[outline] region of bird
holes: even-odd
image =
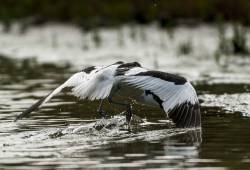
[[[131,97],[126,95],[131,95],[134,100],[144,104],[159,107],[166,113],[166,117],[172,120],[176,128],[201,128],[201,119],[200,106],[196,91],[190,82],[185,78],[179,75],[169,73],[150,69],[142,67],[140,63],[136,62],[131,62],[127,63],[122,61],[117,62],[109,65],[101,66],[90,66],[74,74],[62,84],[43,98],[42,98],[25,110],[15,118],[15,121],[29,116],[31,112],[39,109],[43,104],[48,102],[51,98],[66,88],[70,88],[73,95],[79,98],[93,101],[96,100],[100,100],[100,104],[97,110],[101,116],[105,117],[107,113],[103,109],[103,101],[107,99],[109,103],[124,106],[126,109],[126,121],[129,125],[132,115],[132,109],[131,104],[119,101],[115,101],[113,98],[119,94],[125,95],[126,97]],[[127,89],[132,89],[133,93],[127,93]]]

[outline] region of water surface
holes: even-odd
[[[208,60],[197,57],[199,53],[192,58],[178,58],[169,60],[170,51],[165,57],[164,50],[153,49],[159,52],[154,63],[151,59],[143,63],[152,68],[156,68],[167,71],[180,73],[191,79],[197,91],[201,102],[202,120],[202,129],[173,129],[170,122],[166,120],[164,112],[158,109],[136,104],[133,105],[133,112],[135,116],[133,120],[131,133],[126,130],[124,116],[120,114],[123,109],[105,102],[105,108],[111,116],[106,120],[102,120],[96,111],[99,102],[80,101],[68,92],[61,93],[38,111],[33,113],[31,117],[17,122],[13,122],[14,117],[37,100],[47,94],[64,81],[80,67],[75,65],[85,66],[91,64],[97,64],[101,61],[112,62],[123,59],[128,60],[125,56],[132,54],[132,50],[120,57],[114,54],[108,57],[102,54],[110,54],[104,50],[112,48],[102,46],[95,51],[91,49],[85,53],[91,55],[82,58],[78,63],[73,61],[79,60],[79,56],[73,57],[69,66],[64,62],[50,63],[37,62],[33,59],[11,59],[7,57],[0,57],[0,143],[0,169],[110,169],[187,169],[191,168],[212,169],[250,169],[250,135],[249,131],[250,119],[250,82],[248,59],[242,58],[238,59],[246,62],[236,63],[227,59],[227,67],[217,65],[213,58]],[[10,45],[11,50],[0,51],[13,55],[14,58],[23,55],[27,56],[27,46],[23,49],[18,43],[13,46]],[[47,60],[52,53],[43,53],[41,48],[33,44],[36,48],[31,52],[42,54],[38,59]],[[144,61],[141,53],[137,51],[133,59],[137,61]],[[51,51],[59,51],[66,44],[59,44]],[[103,37],[112,37],[110,31],[104,30]],[[76,53],[79,49],[74,49],[74,44],[65,47]],[[149,32],[153,30],[153,37],[157,37],[159,33],[149,26]],[[208,37],[202,42],[206,44],[214,39]],[[31,45],[32,39],[28,38],[23,41]],[[199,30],[209,34],[212,33],[203,28]],[[33,35],[37,32],[30,32],[24,36]],[[176,30],[181,33],[186,32],[182,29]],[[4,36],[7,41],[11,37]],[[17,47],[16,52],[11,47]],[[152,48],[147,40],[146,44]],[[126,38],[125,44],[129,44]]]

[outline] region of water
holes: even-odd
[[[105,108],[111,117],[104,121],[96,112],[98,102],[81,101],[66,92],[60,94],[38,111],[33,113],[31,117],[17,122],[13,122],[14,117],[60,84],[76,70],[79,63],[74,62],[78,57],[72,59],[71,67],[63,62],[46,64],[32,60],[19,60],[1,57],[0,66],[0,121],[0,169],[112,169],[190,169],[194,168],[201,169],[250,169],[250,163],[250,111],[250,81],[248,59],[240,58],[244,62],[236,63],[233,58],[225,59],[227,67],[217,65],[213,58],[206,60],[195,57],[191,59],[187,58],[171,58],[168,64],[162,50],[158,55],[158,63],[148,61],[144,63],[152,68],[158,66],[162,70],[169,70],[174,72],[183,73],[191,80],[197,90],[201,102],[202,120],[202,129],[173,129],[170,122],[166,120],[164,112],[155,108],[134,104],[133,109],[134,115],[130,133],[124,124],[125,120],[121,113],[123,109],[105,102]],[[93,49],[90,62],[82,61],[82,66],[99,63],[100,58],[96,57]],[[124,58],[111,55],[106,62],[112,62]],[[134,60],[144,61],[140,58],[141,53],[135,53]],[[6,51],[14,57],[21,57],[12,51]],[[60,43],[54,50],[58,52],[61,48]],[[23,54],[27,47],[17,50]],[[38,60],[47,60],[41,56],[37,55]],[[103,51],[105,47],[101,47],[96,51]],[[43,53],[38,49],[37,54]],[[186,31],[180,28],[180,32]],[[167,63],[160,63],[161,60]],[[102,62],[105,57],[101,57]]]

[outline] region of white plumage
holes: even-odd
[[[133,97],[137,100],[144,103],[158,106],[162,108],[178,127],[200,127],[200,117],[199,102],[194,88],[185,78],[175,75],[163,72],[150,70],[142,67],[138,62],[128,63],[118,62],[111,65],[98,67],[89,67],[80,72],[74,74],[64,83],[49,94],[26,110],[17,117],[16,120],[26,116],[31,112],[50,100],[55,95],[61,91],[64,87],[72,87],[72,94],[82,99],[95,100],[105,99],[108,98],[112,103],[112,98],[117,92],[125,90],[123,85],[133,87],[142,90],[142,94]],[[126,117],[129,123],[131,115]],[[117,101],[113,103],[119,104]]]

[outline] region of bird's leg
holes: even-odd
[[[126,113],[126,121],[129,127],[131,119],[132,115],[132,108],[130,104],[124,103],[119,102],[115,101],[112,100],[112,96],[110,96],[109,98],[108,96],[108,101],[111,103],[123,106],[127,108]]]
[[[107,117],[107,113],[104,111],[103,110],[103,100],[101,100],[100,104],[97,111],[101,116],[101,117],[106,118]]]
[[[127,112],[126,116],[126,120],[129,126],[132,116],[132,107],[129,103],[127,106],[127,110],[126,114]]]

